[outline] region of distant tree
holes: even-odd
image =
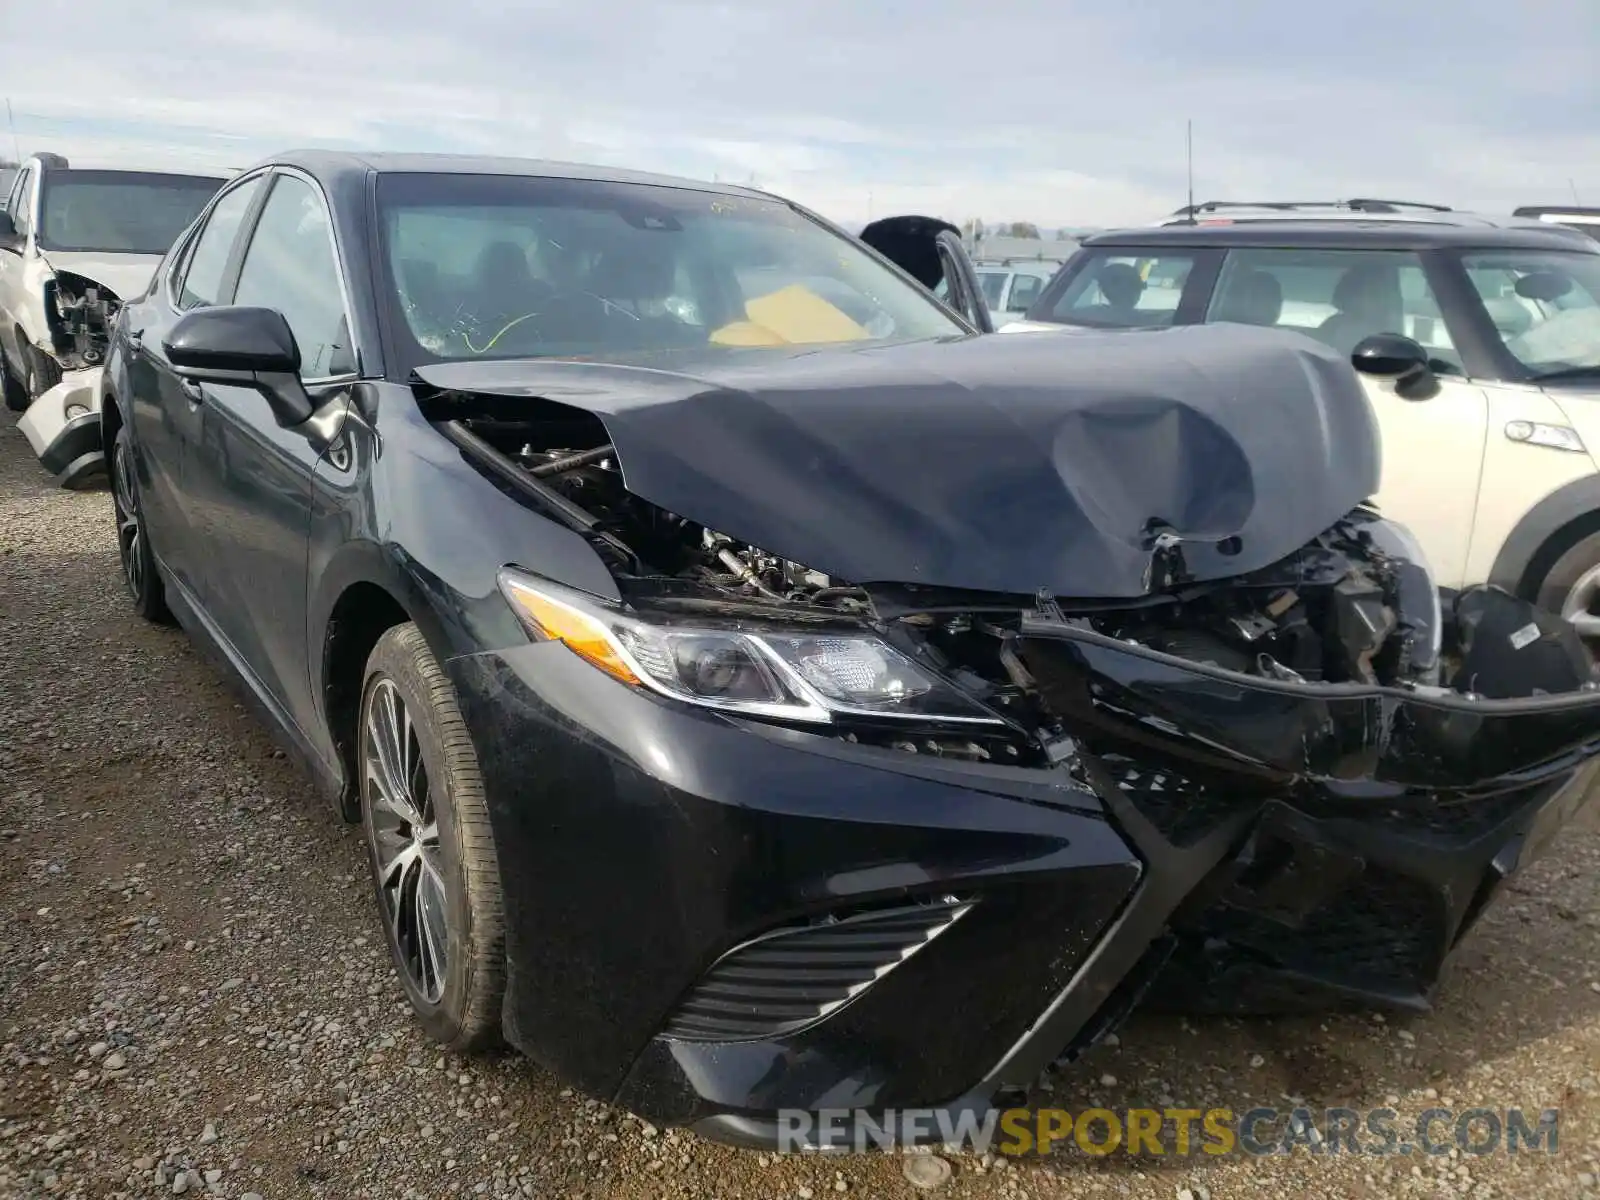
[[[1040,239],[1040,234],[1037,226],[1029,222],[1013,222],[1007,229],[1007,234],[1012,237],[1023,239]]]
[[[966,239],[974,243],[982,239],[985,235],[985,228],[983,222],[976,218],[969,218],[962,226],[963,234]]]

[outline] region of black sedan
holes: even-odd
[[[406,995],[431,1036],[462,1051],[504,1039],[593,1095],[721,1139],[770,1144],[782,1110],[977,1107],[1104,1034],[1141,998],[1243,1013],[1333,1003],[1426,1005],[1449,951],[1500,886],[1588,799],[1600,762],[1600,695],[1571,628],[1496,589],[1472,588],[1442,604],[1410,535],[1365,505],[1379,474],[1373,419],[1349,363],[1305,338],[1236,326],[1011,339],[982,335],[923,286],[969,267],[933,222],[909,271],[797,206],[748,190],[532,162],[306,154],[267,161],[228,183],[116,324],[103,412],[123,570],[141,616],[177,619],[229,667],[344,816],[366,828],[378,908]]]

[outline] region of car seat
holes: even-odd
[[[1283,292],[1281,284],[1275,275],[1263,270],[1251,269],[1236,275],[1224,292],[1211,319],[1217,322],[1228,322],[1261,326],[1275,326],[1281,317],[1283,306]]]
[[[1404,310],[1397,268],[1382,263],[1364,263],[1347,269],[1335,287],[1332,299],[1336,312],[1322,322],[1316,332],[1320,339],[1343,354],[1350,354],[1365,337],[1380,333],[1404,334]]]

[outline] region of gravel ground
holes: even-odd
[[[378,937],[356,833],[338,823],[182,633],[143,626],[129,612],[118,576],[107,493],[68,493],[51,487],[10,420],[0,423],[0,1104],[0,1195],[95,1197],[213,1193],[235,1198],[467,1196],[792,1197],[916,1195],[897,1156],[779,1158],[717,1147],[572,1095],[545,1073],[511,1056],[469,1061],[440,1055],[411,1024]],[[1455,957],[1436,1012],[1422,1019],[1351,1017],[1267,1022],[1134,1020],[1117,1041],[1042,1083],[1039,1098],[1067,1105],[1145,1106],[1386,1105],[1413,1115],[1430,1106],[1562,1107],[1559,1154],[1476,1157],[1089,1158],[1080,1154],[1008,1163],[957,1155],[939,1195],[969,1197],[1121,1196],[1213,1200],[1251,1196],[1574,1196],[1595,1194],[1600,1056],[1600,912],[1593,885],[1600,840],[1586,821],[1502,900]]]

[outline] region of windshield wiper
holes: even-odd
[[[1600,377],[1600,363],[1565,367],[1533,374],[1530,378],[1529,382],[1542,382],[1593,376]]]

